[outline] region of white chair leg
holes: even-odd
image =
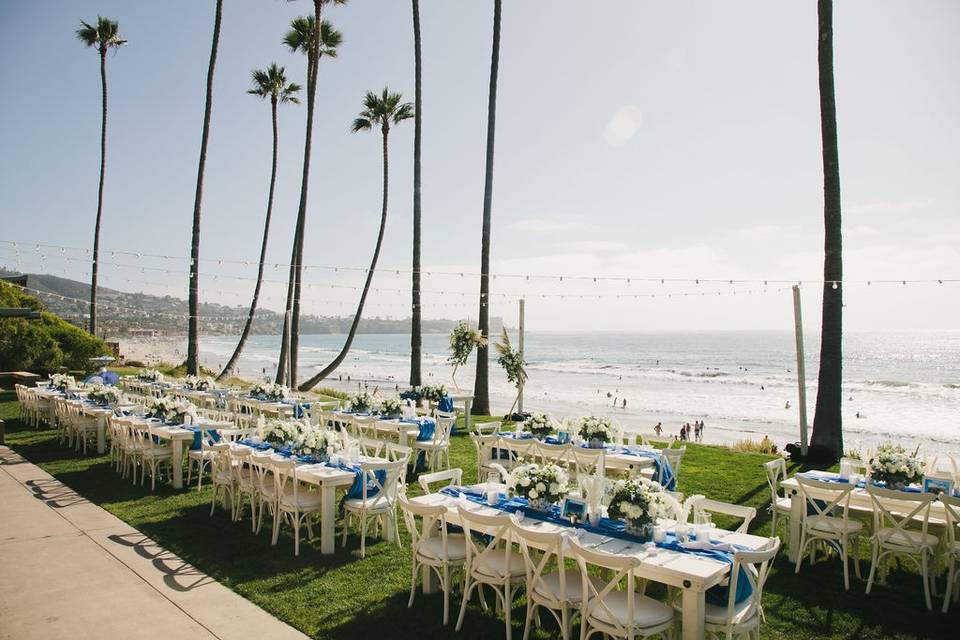
[[[464,589],[462,602],[455,630],[460,632],[463,622],[465,616],[466,608],[472,592],[476,586],[476,582],[471,581],[468,576],[465,580],[465,589]],[[469,568],[467,570],[469,573]]]
[[[869,575],[865,593],[869,595],[871,591],[879,558],[878,553],[878,546],[874,541],[871,557],[871,569]]]
[[[947,585],[944,596],[944,600],[942,608],[942,613],[945,614],[948,612],[954,587],[955,561],[951,555],[951,558],[948,566]]]
[[[928,555],[925,550],[921,552],[921,557],[922,575],[924,587],[924,592],[927,609],[932,611],[932,605],[930,589],[930,579],[928,569]]]

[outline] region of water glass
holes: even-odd
[[[488,485],[500,484],[500,476],[498,472],[494,471],[490,471],[487,475],[487,479],[486,481]]]
[[[499,492],[495,489],[488,489],[486,493],[486,501],[488,505],[493,506],[497,505],[499,501]]]
[[[654,542],[659,543],[664,543],[666,536],[666,532],[664,528],[660,526],[654,526],[653,538]]]
[[[675,533],[679,542],[684,543],[688,541],[689,537],[690,530],[687,524],[683,523],[679,523],[675,529]]]

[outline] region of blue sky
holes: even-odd
[[[815,2],[604,2],[587,11],[582,2],[504,2],[493,206],[493,272],[503,274],[811,280],[822,270],[822,187],[817,86]],[[93,20],[99,13],[118,21],[129,44],[108,59],[110,108],[102,286],[185,296],[188,268],[183,260],[110,255],[110,250],[184,256],[189,253],[190,226],[214,2],[0,1],[0,52],[8,69],[0,112],[0,240],[20,242],[19,251],[0,242],[0,265],[87,279],[90,270],[83,251],[34,248],[34,243],[90,248],[96,205],[100,100],[98,58],[72,36],[80,19]],[[949,0],[912,3],[847,0],[836,6],[836,73],[847,278],[847,326],[853,330],[956,327],[960,285],[867,285],[866,280],[960,277],[960,82],[960,4]],[[369,261],[380,219],[380,140],[376,134],[350,134],[364,91],[387,86],[414,98],[410,2],[357,2],[329,9],[326,15],[345,36],[339,58],[321,63],[306,248],[306,264],[363,268]],[[244,305],[252,288],[269,176],[269,105],[245,94],[251,70],[277,61],[296,82],[305,77],[305,59],[287,52],[280,41],[292,17],[310,12],[310,1],[227,0],[224,12],[203,210],[202,258],[248,261],[250,265],[202,262],[202,299]],[[423,194],[425,270],[471,273],[478,271],[492,2],[423,0],[424,105]],[[516,294],[526,294],[530,329],[791,328],[790,296],[785,285],[670,284],[504,277],[494,280],[493,314],[513,316]],[[407,316],[410,262],[413,121],[391,133],[390,223],[368,314]],[[299,187],[305,106],[281,108],[280,165],[269,261],[288,262]],[[351,313],[362,277],[358,271],[307,269],[305,311],[324,314]],[[426,276],[428,317],[476,317],[477,276]],[[264,305],[281,307],[285,269],[270,267]],[[810,283],[802,287],[808,323],[815,324],[820,290]]]

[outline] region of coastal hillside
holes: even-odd
[[[141,331],[154,331],[164,334],[183,333],[188,308],[187,300],[169,296],[158,296],[137,292],[126,292],[98,286],[98,335],[122,336]],[[75,324],[86,325],[90,284],[47,274],[21,274],[0,268],[0,277],[26,276],[27,291],[41,299],[49,311]],[[200,310],[205,335],[238,335],[242,329],[249,307],[201,303]],[[301,320],[301,333],[306,334],[340,334],[348,331],[352,317],[304,315]],[[392,319],[365,316],[360,323],[359,333],[410,333],[410,318]],[[252,333],[274,335],[282,331],[282,314],[258,307],[252,327]],[[447,333],[455,326],[455,321],[442,319],[433,320],[423,319],[424,333]]]

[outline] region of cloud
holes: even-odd
[[[537,233],[553,233],[569,231],[579,229],[583,227],[583,221],[572,219],[536,218],[524,218],[515,221],[508,225],[508,228],[518,231],[523,231]]]
[[[567,253],[605,253],[622,251],[626,249],[627,245],[622,242],[603,240],[579,240],[575,241],[566,241],[555,243],[554,246],[557,250]]]
[[[640,129],[642,122],[642,113],[639,107],[635,105],[624,105],[617,110],[607,124],[604,133],[604,137],[607,143],[613,146],[622,146],[628,142]]]
[[[875,213],[892,213],[916,210],[930,207],[934,204],[934,200],[909,200],[907,201],[894,202],[888,201],[880,201],[851,206],[846,208],[845,211],[854,215],[863,215]]]

